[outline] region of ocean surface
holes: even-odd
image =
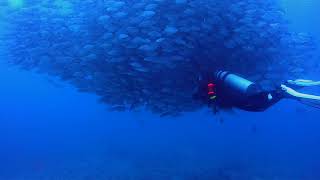
[[[193,112],[185,112],[178,116],[161,116],[148,110],[141,109],[132,111],[113,112],[103,103],[99,103],[99,96],[93,93],[80,92],[74,85],[50,74],[40,73],[35,70],[8,64],[5,58],[9,58],[6,41],[1,41],[0,52],[0,180],[188,180],[320,180],[320,110],[305,105],[293,100],[283,100],[266,111],[259,113],[246,112],[237,109],[232,112],[215,115],[206,107],[200,108]],[[313,36],[316,42],[320,42],[320,26],[318,18],[319,0],[281,0],[281,4],[290,23],[289,27],[292,31],[305,32]],[[5,28],[9,22],[4,20],[8,14],[4,13],[10,10],[0,12],[0,32],[1,40],[6,39],[6,34],[11,28]],[[5,8],[18,8],[13,11],[18,11],[27,2],[19,1],[8,1]],[[319,71],[307,68],[306,72],[313,72],[301,78],[320,80]],[[315,87],[305,92],[320,93],[320,87]],[[318,58],[315,64],[320,63]]]

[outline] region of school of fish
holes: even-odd
[[[8,53],[7,63],[19,66],[24,69],[33,70],[59,77],[75,86],[82,92],[94,93],[101,97],[101,101],[107,104],[110,109],[120,111],[144,108],[157,114],[175,116],[183,112],[194,111],[206,105],[194,100],[192,96],[198,86],[200,75],[219,69],[226,70],[241,74],[253,81],[258,81],[267,86],[270,84],[301,75],[312,65],[313,53],[316,48],[316,44],[312,38],[306,34],[289,31],[285,13],[275,0],[266,0],[262,1],[252,0],[102,0],[76,0],[68,1],[64,0],[42,1],[32,0],[18,8],[11,8],[5,3],[0,4],[0,7],[6,7],[7,13],[4,18],[7,22],[7,29],[5,35],[0,40],[6,46]]]

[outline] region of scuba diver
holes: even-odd
[[[316,108],[320,108],[320,96],[311,95],[298,92],[292,88],[300,88],[310,86],[315,86],[320,85],[320,81],[316,82],[316,81],[297,79],[298,80],[289,80],[275,88],[270,90],[265,90],[257,83],[252,82],[237,75],[226,71],[216,71],[204,79],[200,80],[200,85],[197,92],[193,96],[194,98],[203,102],[207,103],[210,108],[212,108],[214,113],[217,113],[219,109],[226,109],[238,108],[247,111],[256,112],[260,112],[264,111],[281,100],[281,99],[288,98],[297,100],[305,104]]]

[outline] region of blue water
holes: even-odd
[[[287,15],[290,19],[291,25],[292,28],[301,32],[307,32],[318,38],[320,37],[320,26],[318,22],[317,23],[318,19],[317,17],[320,4],[320,2],[319,1],[311,0],[281,0],[281,4],[282,3]]]
[[[135,112],[108,112],[105,105],[97,103],[98,97],[92,94],[80,93],[70,85],[53,78],[27,71],[22,71],[1,63],[0,70],[0,143],[0,180],[31,179],[77,179],[81,180],[120,179],[215,179],[218,173],[221,180],[228,179],[284,179],[293,180],[297,179],[312,180],[320,179],[320,140],[320,111],[305,106],[289,100],[284,100],[264,113],[251,113],[239,111],[229,114],[222,114],[215,118],[207,109],[174,118],[169,117],[161,118],[148,112],[141,111]],[[320,27],[317,23],[316,8],[319,3],[315,0],[311,1],[291,0],[284,4],[292,24],[291,28],[308,32],[319,38],[320,34]],[[312,78],[319,79],[317,74]]]

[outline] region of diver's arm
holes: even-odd
[[[320,101],[320,96],[313,95],[301,93],[294,90],[292,88],[288,87],[287,86],[282,84],[281,87],[283,91],[292,96],[299,99],[304,99],[315,100]]]

